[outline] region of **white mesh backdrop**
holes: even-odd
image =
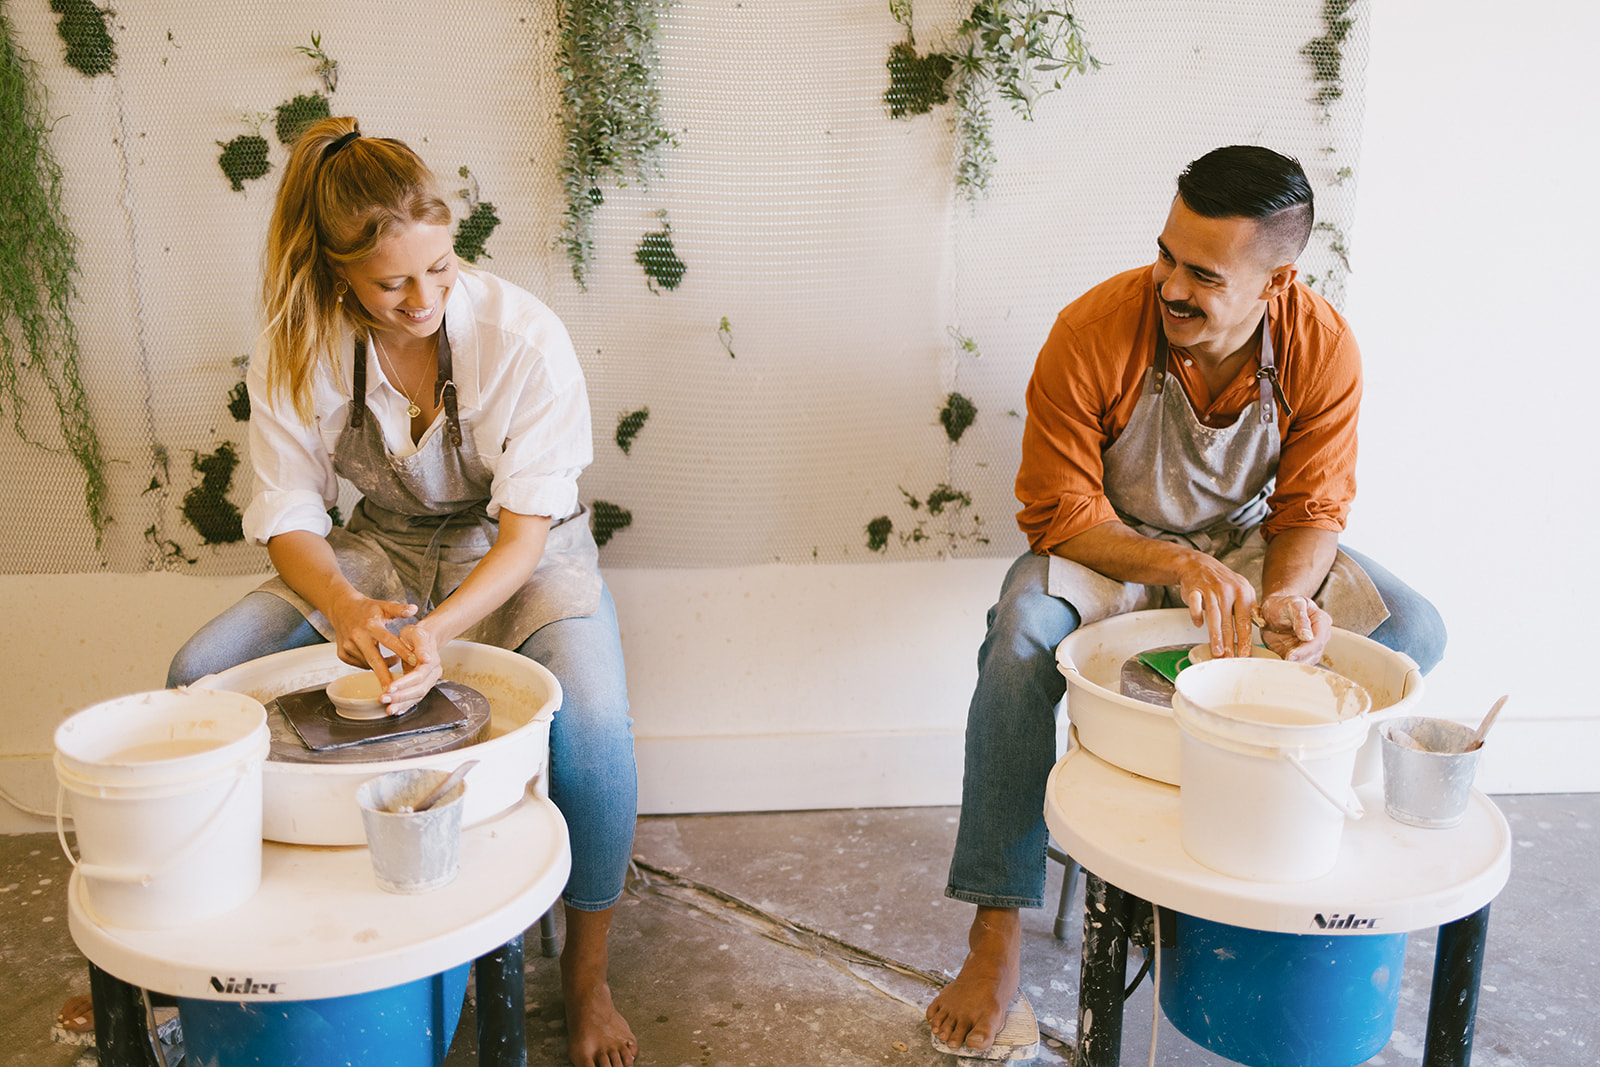
[[[883,0],[679,0],[662,21],[660,52],[664,121],[677,137],[650,186],[606,191],[586,291],[579,291],[559,250],[561,132],[552,0],[483,0],[426,11],[393,3],[150,0],[120,6],[111,26],[119,56],[114,73],[90,80],[66,65],[47,0],[11,0],[4,8],[46,86],[70,223],[79,239],[78,324],[85,387],[108,464],[114,522],[98,551],[82,505],[82,476],[69,459],[24,444],[0,426],[0,572],[172,569],[214,575],[265,569],[265,551],[240,544],[208,546],[180,514],[184,494],[201,481],[190,461],[231,441],[242,456],[227,497],[242,510],[251,492],[244,429],[226,410],[238,357],[252,350],[261,238],[285,152],[265,125],[273,170],[236,193],[218,167],[219,144],[250,130],[240,117],[320,89],[311,61],[294,51],[316,31],[341,70],[332,113],[357,115],[365,132],[409,141],[454,190],[465,164],[502,220],[479,264],[535,292],[566,321],[589,379],[597,454],[580,492],[630,510],[634,520],[601,551],[605,565],[676,567],[1015,554],[1024,545],[1012,519],[1024,384],[1055,313],[1087,287],[1119,270],[1150,261],[1180,167],[1217,144],[1258,142],[1301,158],[1317,191],[1321,231],[1301,264],[1337,300],[1339,262],[1329,243],[1350,231],[1368,7],[1358,0],[1344,51],[1345,96],[1324,113],[1302,46],[1323,33],[1323,0],[1266,4],[1251,0],[1081,0],[1075,7],[1102,68],[1039,100],[1031,123],[992,103],[997,161],[987,198],[969,203],[953,190],[951,107],[892,121],[883,102],[888,48],[905,36]],[[632,252],[665,209],[686,274],[676,291],[651,292]],[[923,51],[946,41],[965,9],[957,0],[917,0],[916,42]],[[952,390],[976,403],[977,421],[952,445],[937,418]],[[910,509],[902,490],[921,500],[940,483],[972,496],[970,508]],[[651,414],[625,456],[614,441],[619,416],[646,406]],[[60,440],[43,390],[25,418],[38,437]],[[865,525],[883,515],[895,525],[883,553],[868,552]],[[726,317],[733,357],[717,332]]]

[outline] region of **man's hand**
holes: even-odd
[[[1248,580],[1211,557],[1195,552],[1181,573],[1180,591],[1195,626],[1204,625],[1208,631],[1212,655],[1216,658],[1251,656],[1252,611],[1256,602],[1254,590]]]
[[[1319,663],[1331,634],[1331,616],[1310,598],[1296,594],[1276,593],[1265,597],[1260,606],[1263,639],[1268,648],[1289,661],[1314,664]]]

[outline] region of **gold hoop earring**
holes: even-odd
[[[349,287],[347,282],[341,279],[336,282],[333,288],[337,298],[337,302],[342,305],[344,301],[344,296],[348,291]]]

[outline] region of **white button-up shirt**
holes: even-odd
[[[569,335],[557,316],[531,294],[493,275],[463,268],[447,299],[445,324],[451,349],[464,449],[473,448],[493,475],[488,513],[495,517],[503,506],[516,513],[562,519],[578,511],[577,476],[593,459],[590,412],[584,379]],[[260,340],[246,377],[252,410],[248,437],[255,476],[254,496],[244,515],[244,536],[260,545],[279,533],[305,529],[324,537],[333,527],[327,512],[338,500],[339,487],[333,464],[334,447],[348,420],[353,381],[354,335],[344,337],[337,369],[320,362],[313,375],[313,422],[302,425],[287,399],[269,404],[266,381],[266,343]],[[417,451],[407,410],[410,400],[387,378],[369,340],[366,403],[381,427],[386,449],[399,458]],[[447,431],[443,407],[423,437]]]

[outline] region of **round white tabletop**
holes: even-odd
[[[1493,801],[1475,790],[1464,822],[1448,830],[1413,828],[1385,815],[1381,784],[1356,790],[1367,810],[1364,818],[1346,823],[1337,864],[1331,873],[1307,883],[1270,883],[1242,880],[1212,870],[1188,856],[1179,838],[1179,789],[1117,768],[1084,750],[1073,731],[1067,751],[1048,777],[1045,814],[1048,827],[1065,852],[1100,879],[1156,905],[1212,921],[1263,931],[1321,935],[1397,933],[1437,926],[1467,916],[1492,901],[1508,881],[1512,840],[1509,825]]]
[[[534,925],[564,889],[571,863],[567,828],[550,800],[530,795],[507,812],[462,832],[459,876],[447,887],[416,895],[391,894],[377,888],[367,849],[264,844],[261,888],[240,907],[211,919],[174,929],[147,931],[101,925],[88,909],[82,881],[75,872],[69,883],[68,922],[73,939],[88,960],[118,979],[152,991],[198,999],[238,1001],[297,1001],[365,993],[437,974],[494,950]]]

